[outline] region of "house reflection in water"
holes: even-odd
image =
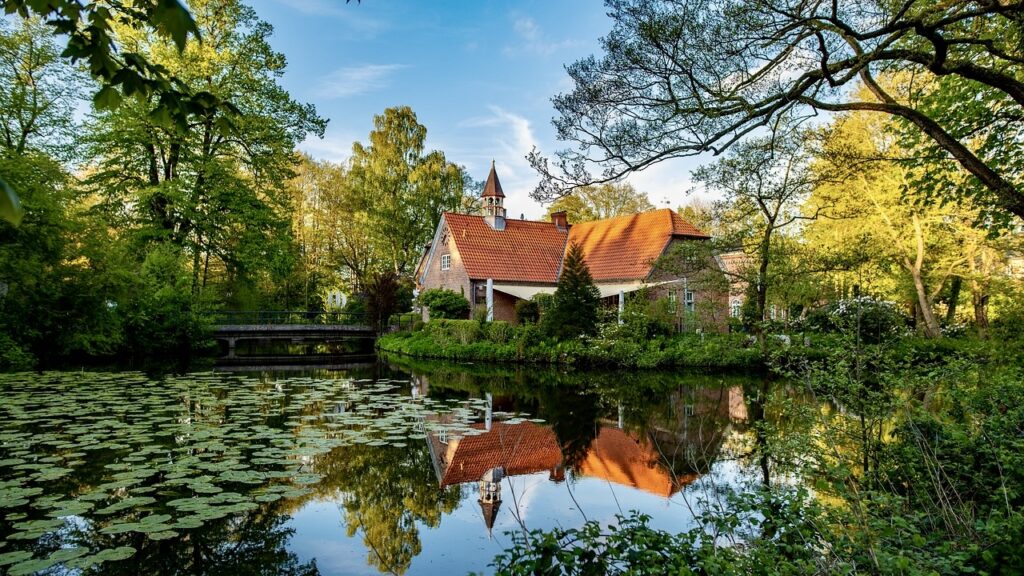
[[[747,419],[741,388],[691,389],[684,388],[672,394],[670,414],[650,416],[640,432],[626,430],[620,407],[618,420],[599,420],[598,431],[572,472],[575,476],[596,478],[668,498],[696,480],[716,458],[731,424]],[[548,425],[526,421],[511,423],[491,421],[490,407],[472,427],[478,434],[455,437],[429,431],[426,437],[435,472],[441,487],[459,484],[478,483],[479,501],[488,530],[492,530],[501,502],[501,483],[503,478],[547,472],[551,482],[563,482],[566,476],[566,461],[555,431]],[[493,399],[487,394],[489,408]],[[447,416],[437,416],[442,422]]]

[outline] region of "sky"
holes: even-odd
[[[347,3],[343,0],[248,0],[262,19],[275,26],[271,44],[287,58],[288,66],[281,83],[298,101],[315,104],[319,115],[330,120],[324,138],[309,137],[299,147],[316,158],[339,162],[349,158],[353,141],[367,142],[374,116],[393,106],[409,105],[427,130],[427,150],[441,150],[449,160],[465,167],[474,180],[485,180],[492,159],[507,197],[505,204],[510,217],[542,218],[546,209],[528,197],[540,179],[524,158],[535,145],[547,156],[565,146],[557,141],[550,121],[555,114],[550,98],[573,87],[563,67],[583,57],[600,54],[599,38],[611,30],[612,23],[601,0],[444,1],[374,0]],[[675,208],[687,201],[686,191],[692,187],[690,172],[698,163],[694,158],[667,162],[629,177],[629,182],[648,195],[655,206]]]

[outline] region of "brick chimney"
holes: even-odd
[[[559,211],[551,214],[551,220],[558,230],[564,231],[568,229],[567,214],[565,211]]]

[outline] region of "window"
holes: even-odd
[[[440,266],[442,271],[450,270],[451,264],[451,254],[445,254],[441,255]]]
[[[674,290],[669,292],[668,299],[669,297],[669,312],[675,313],[677,309],[677,304],[678,298],[677,291]]]
[[[693,292],[689,290],[685,290],[684,298],[685,306],[686,311],[691,313],[695,311],[695,300]]]
[[[734,318],[739,318],[741,314],[741,308],[742,306],[740,300],[734,300],[731,304],[731,316]]]

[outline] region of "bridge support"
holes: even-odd
[[[236,358],[236,346],[237,338],[228,338],[226,339],[228,347],[227,358]]]

